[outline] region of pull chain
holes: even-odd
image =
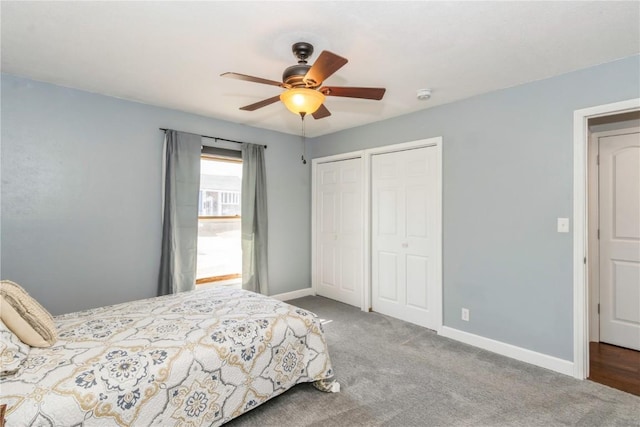
[[[302,153],[301,160],[303,164],[306,164],[307,162],[305,158],[306,152],[306,135],[305,128],[304,115],[301,114],[301,118],[302,136]]]

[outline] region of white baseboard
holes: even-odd
[[[567,375],[574,376],[574,363],[572,362],[519,347],[452,328],[443,325],[440,335],[449,338],[505,356]]]
[[[307,296],[311,296],[315,295],[313,288],[307,288],[303,289],[280,294],[274,295],[270,295],[270,297],[281,301],[286,301],[294,299],[301,298]]]

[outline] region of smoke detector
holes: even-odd
[[[431,95],[431,89],[419,89],[417,92],[417,99],[423,101],[430,99]]]

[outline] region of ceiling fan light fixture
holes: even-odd
[[[294,88],[283,92],[280,96],[280,100],[284,103],[288,110],[295,114],[303,116],[307,114],[311,114],[317,111],[323,103],[325,99],[325,95],[315,89],[301,88]]]

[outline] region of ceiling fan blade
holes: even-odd
[[[221,77],[226,77],[246,81],[264,84],[276,86],[281,87],[286,87],[283,83],[271,80],[261,78],[232,72],[227,72],[222,74],[221,73]]]
[[[240,110],[249,111],[253,111],[271,104],[276,102],[280,100],[280,96],[279,95],[271,98],[266,99],[253,104],[248,105],[240,108]]]
[[[304,82],[313,87],[321,84],[326,79],[347,63],[347,59],[328,51],[322,51],[317,59],[308,71],[303,80]]]
[[[321,104],[319,108],[316,112],[312,113],[312,115],[317,121],[317,119],[321,119],[327,117],[331,115],[330,111],[323,105],[325,104]]]
[[[374,88],[352,87],[331,87],[323,86],[320,90],[320,92],[327,96],[331,96],[346,97],[368,99],[377,100],[381,100],[385,93],[386,89],[384,88]]]

